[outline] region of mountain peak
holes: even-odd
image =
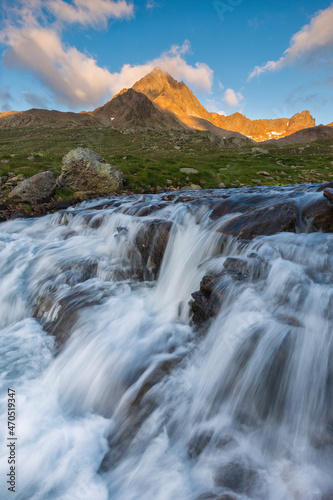
[[[155,105],[159,110],[167,111],[180,116],[185,114],[201,118],[208,119],[210,114],[207,111],[201,104],[184,82],[180,82],[174,79],[171,75],[157,67],[133,85],[133,89],[146,95]]]
[[[163,77],[170,77],[169,73],[168,73],[164,71],[160,68],[159,67],[155,67],[151,72],[146,75],[146,76],[151,75]]]

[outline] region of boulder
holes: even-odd
[[[217,230],[226,234],[240,237],[243,239],[252,239],[260,235],[272,235],[283,231],[290,232],[295,232],[296,224],[297,206],[294,201],[289,201],[285,202],[281,202],[257,209],[234,218]]]
[[[226,295],[230,289],[240,286],[247,281],[256,282],[267,277],[268,273],[268,263],[254,252],[248,256],[248,260],[234,257],[228,257],[224,262],[221,272],[204,276],[201,281],[200,285],[200,289],[192,294],[192,299],[189,303],[192,310],[192,320],[194,324],[201,325],[218,314]]]
[[[124,175],[122,171],[110,164],[101,156],[88,148],[79,147],[71,151],[63,157],[62,163],[63,165],[61,174],[58,180],[58,185],[62,187],[67,187],[79,192],[92,192],[96,194],[107,194],[112,192],[116,192],[123,188]]]
[[[47,202],[51,197],[53,195],[56,188],[56,177],[54,173],[50,171],[46,171],[35,175],[23,181],[9,193],[9,200],[16,202],[21,202],[30,203],[30,204]]]
[[[315,231],[322,231],[325,233],[333,233],[333,209],[332,205],[323,198],[316,201],[303,210],[302,217],[305,222],[310,222],[310,230]]]
[[[328,187],[326,188],[325,188],[323,192],[324,196],[329,202],[333,204],[333,189]]]

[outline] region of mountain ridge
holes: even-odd
[[[171,130],[196,129],[210,132],[220,138],[237,137],[258,142],[264,142],[273,140],[278,143],[280,139],[291,136],[291,140],[302,139],[302,134],[293,135],[299,131],[315,128],[313,133],[307,132],[306,137],[313,138],[323,133],[325,137],[329,134],[326,129],[316,127],[315,120],[307,110],[294,114],[291,118],[259,119],[252,120],[239,112],[234,113],[228,116],[207,111],[187,85],[183,81],[179,82],[170,75],[159,68],[156,68],[135,83],[131,89],[123,89],[110,100],[103,105],[92,111],[82,111],[78,113],[32,109],[25,111],[0,113],[0,128],[25,127],[30,125],[59,127],[64,125],[77,127],[82,126],[105,126],[127,128],[150,128],[160,130]],[[332,128],[333,122],[325,127]]]
[[[153,68],[155,69],[146,75],[133,85],[133,89],[144,94],[160,109],[174,113],[181,122],[189,125],[189,116],[203,119],[222,129],[240,133],[257,142],[261,142],[273,138],[284,137],[304,128],[315,126],[315,120],[307,110],[295,114],[290,118],[264,119],[251,120],[244,115],[238,112],[228,116],[212,112],[208,112],[194,95],[192,91],[186,86],[184,82],[179,82],[173,78],[167,73],[158,68]]]

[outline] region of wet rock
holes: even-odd
[[[104,473],[115,467],[120,461],[126,453],[130,453],[131,449],[132,443],[142,425],[156,408],[158,404],[150,392],[153,387],[162,381],[165,376],[169,374],[178,365],[182,358],[178,357],[164,360],[158,363],[152,371],[148,372],[147,376],[143,376],[140,388],[128,402],[126,408],[121,411],[119,415],[115,415],[114,418],[119,419],[119,424],[115,432],[108,437],[109,450],[105,455],[100,465],[98,472]]]
[[[225,260],[224,265],[224,267],[230,276],[231,274],[233,278],[234,279],[239,280],[243,280],[248,278],[249,275],[248,262],[239,258],[229,257]]]
[[[218,500],[236,500],[238,499],[234,496],[232,496],[228,494],[224,494],[221,496],[219,496],[215,499]]]
[[[10,217],[8,218],[11,220],[26,218],[26,216],[21,212],[17,212],[19,211],[11,213]]]
[[[236,443],[236,440],[230,435],[226,435],[219,439],[217,443],[217,448],[222,449],[224,449]]]
[[[144,275],[144,279],[156,279],[158,274],[169,238],[172,222],[170,221],[155,219],[157,220],[149,220],[144,222],[138,232],[135,239],[135,245],[141,255],[142,263],[142,268]]]
[[[227,488],[237,493],[241,494],[252,495],[256,490],[259,484],[259,474],[255,469],[248,465],[237,462],[231,462],[226,465],[219,468],[215,475],[215,483],[217,486]]]
[[[229,257],[224,260],[222,272],[204,276],[201,281],[200,286],[200,290],[192,293],[193,300],[189,303],[193,313],[192,318],[193,323],[197,324],[201,324],[214,317],[218,314],[225,297],[227,291],[231,283],[235,286],[239,286],[248,281],[256,282],[267,277],[269,269],[269,263],[253,252],[248,256],[248,260],[233,257]]]
[[[213,493],[207,492],[209,493],[205,493],[196,498],[196,500],[236,500],[238,499],[234,496],[228,495],[230,494],[217,495]]]
[[[53,203],[51,208],[58,210],[66,209],[72,204],[68,201],[58,201]]]
[[[327,188],[333,188],[333,182],[328,182],[330,183],[326,183],[322,185],[318,188],[317,188],[316,192],[321,192],[325,190]]]
[[[238,197],[231,197],[227,196],[220,200],[214,203],[212,212],[209,217],[213,220],[217,220],[225,215],[234,213],[239,212],[244,213],[252,210],[258,208],[258,204],[259,205],[263,203],[263,197],[260,195],[254,195],[250,197],[236,196]]]
[[[324,199],[319,199],[306,208],[303,212],[302,217],[305,222],[310,222],[310,230],[315,231],[322,231],[326,233],[333,233],[333,207]]]
[[[272,235],[284,231],[291,232],[295,232],[296,224],[297,204],[293,201],[286,202],[282,202],[256,209],[235,218],[230,221],[218,229],[218,231],[234,236],[242,237],[249,240],[261,235]]]
[[[168,206],[168,204],[166,203],[161,203],[157,204],[153,204],[148,206],[140,207],[139,207],[135,210],[134,211],[134,207],[130,207],[128,210],[123,212],[124,213],[129,213],[130,211],[131,215],[134,215],[139,217],[143,217],[160,210]]]
[[[210,442],[212,438],[212,433],[208,432],[207,432],[199,434],[192,437],[192,438],[188,444],[188,454],[189,458],[194,459],[201,455],[201,454]]]
[[[223,289],[216,289],[220,279],[223,275],[223,273],[205,276],[200,283],[200,290],[192,293],[193,300],[189,303],[192,310],[192,320],[194,324],[201,324],[214,317],[218,314],[224,297],[224,293]]]
[[[324,196],[329,202],[333,204],[333,188],[326,187],[323,192]]]
[[[111,192],[116,192],[122,189],[124,179],[124,175],[120,170],[108,163],[99,155],[90,149],[80,147],[66,154],[62,161],[63,165],[61,174],[58,180],[58,185],[62,187],[67,187],[80,192],[91,192],[95,194],[107,194]]]
[[[85,290],[79,284],[70,290],[66,296],[59,298],[57,294],[57,290],[50,289],[45,291],[39,296],[34,299],[33,308],[33,316],[38,319],[43,323],[43,327],[48,334],[55,337],[55,343],[58,349],[61,349],[70,337],[78,319],[79,313],[87,307],[90,307],[101,303],[101,301],[109,295],[107,289],[96,290],[92,293]],[[52,309],[57,311],[56,317],[50,321],[49,317],[49,313]]]
[[[38,203],[42,203],[48,201],[54,193],[56,186],[56,177],[54,173],[50,171],[46,171],[35,175],[23,181],[9,193],[9,200],[15,202],[26,202],[31,204]]]

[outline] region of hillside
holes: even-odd
[[[177,120],[170,115],[159,111],[145,95],[132,89],[122,91],[103,106],[98,108],[92,112],[92,116],[97,117],[102,124],[120,127],[151,127],[158,130],[179,129],[184,128]]]
[[[267,144],[274,144],[282,146],[282,145],[310,143],[315,141],[319,139],[333,139],[333,128],[330,126],[319,125],[314,127],[309,128],[298,131],[291,135],[280,139],[266,141]]]

